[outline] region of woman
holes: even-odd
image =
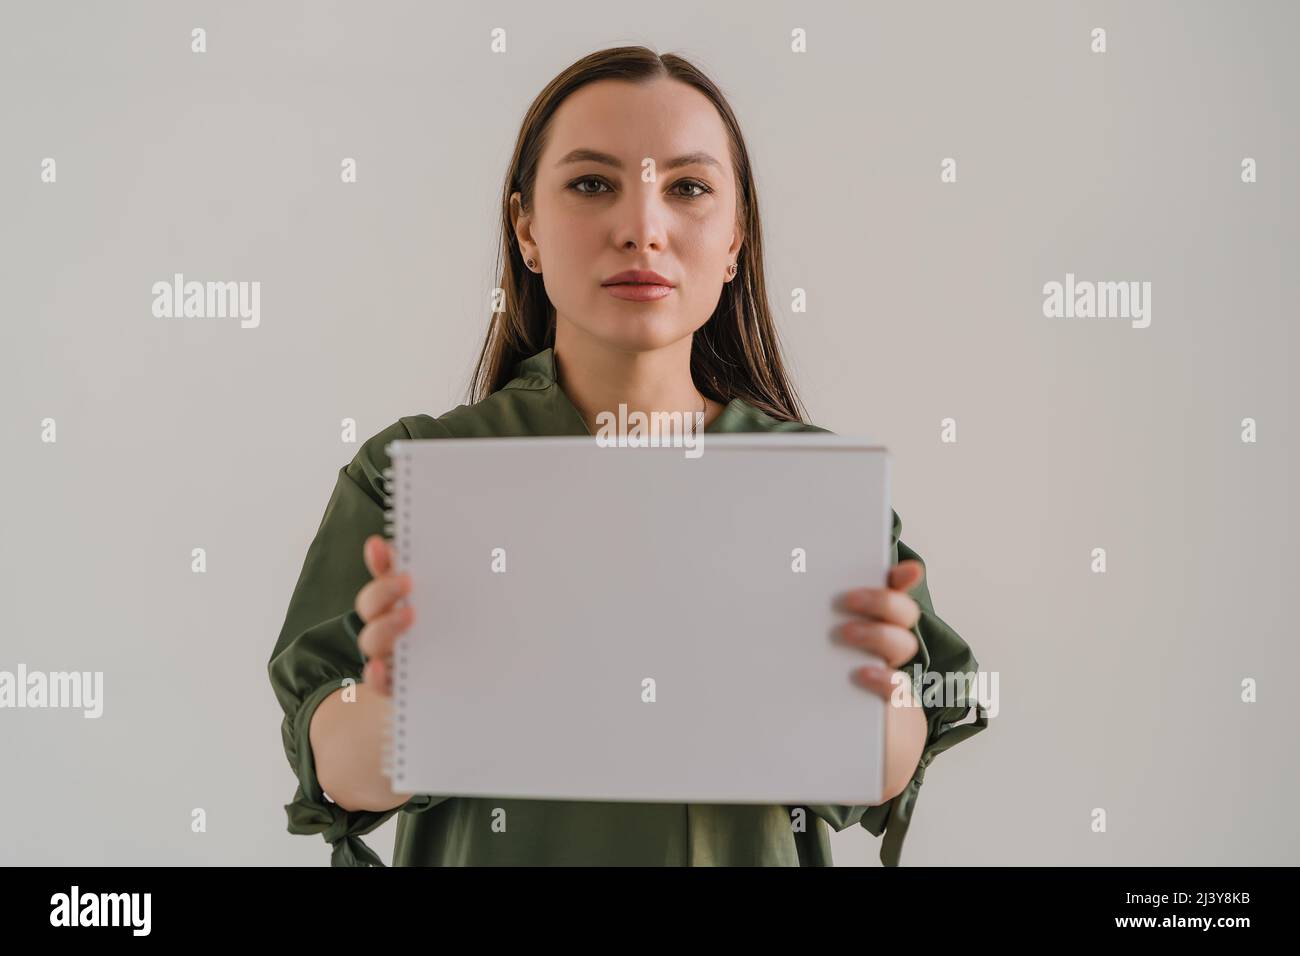
[[[564,71],[542,91],[525,117],[503,192],[501,310],[493,315],[467,404],[439,416],[408,415],[368,440],[341,474],[302,569],[268,671],[282,708],[284,748],[300,784],[288,811],[290,833],[324,833],[335,865],[383,864],[359,838],[400,810],[394,864],[830,865],[829,832],[857,823],[883,839],[881,860],[894,866],[925,769],[937,753],[986,726],[986,716],[954,728],[969,707],[887,707],[884,803],[793,807],[462,798],[394,793],[380,767],[394,641],[411,626],[413,610],[396,606],[410,582],[393,572],[390,545],[382,538],[387,443],[397,438],[595,434],[603,410],[680,411],[706,432],[826,431],[805,421],[783,365],[767,301],[755,186],[743,138],[731,109],[711,81],[683,59],[635,47],[596,52]],[[864,691],[895,699],[895,669],[914,662],[938,671],[975,671],[971,649],[933,613],[921,558],[899,541],[901,522],[895,512],[889,587],[860,589],[855,624],[841,635],[890,665],[857,674]]]

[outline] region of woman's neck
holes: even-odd
[[[557,325],[554,352],[558,385],[585,420],[589,432],[595,434],[599,427],[597,416],[606,411],[618,419],[620,403],[627,406],[627,412],[684,412],[687,432],[695,428],[695,413],[705,410],[703,429],[722,411],[722,405],[704,397],[694,384],[690,371],[692,338],[688,336],[664,348],[647,351],[628,351],[612,348],[561,319]]]

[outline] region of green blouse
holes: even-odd
[[[647,803],[470,798],[417,794],[403,805],[381,812],[344,810],[323,794],[315,773],[308,728],[316,707],[348,677],[359,682],[363,663],[356,641],[361,622],[353,608],[356,593],[371,578],[362,558],[362,543],[369,535],[384,533],[383,472],[390,464],[384,448],[394,439],[591,434],[583,418],[558,385],[552,348],[519,362],[514,379],[479,403],[459,406],[435,419],[422,414],[403,417],[363,443],[350,463],[342,468],[304,562],[268,667],[271,685],[284,713],[281,727],[284,750],[298,782],[293,801],[285,806],[291,834],[320,833],[333,846],[332,865],[384,865],[361,838],[399,811],[393,865],[832,865],[828,825],[838,832],[856,823],[883,840],[879,857],[884,865],[896,865],[925,771],[937,754],[986,727],[988,714],[977,706],[975,722],[951,726],[966,717],[970,708],[926,709],[929,734],[913,779],[901,794],[878,806],[827,805],[787,806]],[[915,628],[921,647],[915,659],[927,670],[972,672],[978,665],[968,645],[934,613],[925,579],[911,593],[923,611]],[[828,431],[813,425],[776,420],[737,397],[705,428],[706,433]],[[901,521],[894,511],[891,562],[920,557],[899,540]],[[493,832],[493,809],[505,808],[506,831]]]

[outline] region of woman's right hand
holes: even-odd
[[[413,609],[409,605],[396,607],[396,602],[409,593],[411,586],[410,575],[393,572],[394,550],[391,542],[376,533],[363,542],[363,559],[373,578],[359,590],[354,606],[364,625],[358,636],[358,648],[367,659],[362,676],[362,682],[371,685],[385,696],[392,696],[392,657],[396,639],[408,630],[413,619]]]

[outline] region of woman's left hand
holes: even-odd
[[[841,640],[883,659],[884,665],[869,664],[855,670],[852,675],[857,683],[891,703],[897,691],[899,708],[891,707],[886,709],[885,799],[891,799],[906,786],[919,761],[927,733],[927,725],[923,708],[914,704],[910,677],[897,669],[917,655],[920,643],[912,630],[920,619],[920,607],[907,592],[915,588],[924,577],[925,569],[919,560],[909,559],[895,565],[889,570],[887,587],[853,589],[844,596],[844,608],[857,616],[839,627]]]
[[[860,588],[849,591],[844,598],[844,609],[858,616],[840,626],[840,635],[843,640],[883,659],[884,665],[867,665],[855,671],[854,676],[859,683],[888,700],[893,692],[893,673],[917,654],[919,643],[912,629],[920,619],[920,608],[907,592],[916,587],[924,577],[924,566],[918,560],[910,559],[892,566],[888,576],[888,588]]]

